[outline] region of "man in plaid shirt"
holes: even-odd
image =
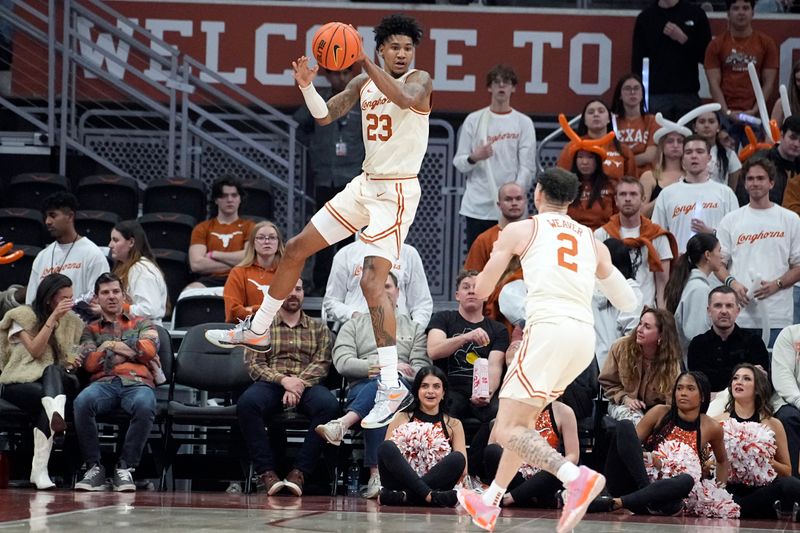
[[[90,376],[92,383],[81,392],[74,401],[74,414],[76,430],[81,450],[88,469],[83,479],[75,485],[75,490],[96,491],[105,490],[106,479],[104,466],[100,464],[100,452],[96,417],[120,407],[132,417],[112,482],[114,491],[135,491],[135,485],[131,473],[138,464],[154,420],[156,404],[151,363],[156,360],[159,346],[158,332],[148,319],[131,315],[123,310],[123,292],[120,279],[114,274],[104,273],[95,281],[95,293],[101,312],[101,317],[87,325],[81,338],[80,355],[83,367]]]
[[[317,425],[326,423],[338,415],[338,401],[331,391],[319,383],[327,376],[331,361],[330,332],[324,324],[307,316],[303,311],[304,291],[302,280],[298,280],[293,290],[283,303],[271,325],[272,350],[263,354],[246,349],[246,362],[250,375],[255,381],[241,396],[237,403],[237,414],[240,427],[256,472],[268,495],[273,495],[285,488],[298,497],[302,495],[304,476],[312,472],[326,442],[313,430]],[[295,465],[283,481],[278,477],[265,425],[269,418],[287,408],[294,408],[310,418],[309,430],[295,461]]]

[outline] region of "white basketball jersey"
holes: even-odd
[[[429,128],[428,121],[430,112],[424,112],[411,108],[404,110],[389,100],[377,87],[370,78],[361,89],[362,133],[366,153],[362,169],[371,177],[400,178],[417,176],[427,149]],[[410,70],[397,80],[403,83],[414,70]]]
[[[597,266],[597,255],[594,236],[590,228],[574,221],[569,216],[556,213],[545,213],[531,217],[533,224],[532,235],[520,258],[527,290],[526,311],[528,325],[543,320],[551,320],[566,317],[593,324],[592,302]]]

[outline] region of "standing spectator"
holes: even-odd
[[[139,463],[155,417],[156,401],[154,391],[154,378],[149,367],[158,359],[159,338],[157,330],[148,319],[134,316],[123,310],[124,295],[120,279],[115,274],[101,274],[95,283],[95,294],[101,310],[101,318],[87,325],[81,338],[81,356],[84,368],[91,377],[91,384],[80,392],[74,403],[75,427],[82,455],[87,467],[84,477],[74,487],[81,491],[105,491],[106,478],[104,466],[100,462],[100,446],[96,417],[121,407],[131,418],[112,481],[114,491],[136,491],[132,473]]]
[[[95,280],[103,273],[109,270],[108,262],[98,247],[90,240],[79,235],[75,228],[75,214],[78,208],[77,200],[74,195],[64,192],[56,192],[44,199],[42,210],[45,217],[45,223],[48,232],[55,240],[38,254],[34,260],[26,292],[25,304],[31,305],[37,293],[38,286],[42,279],[53,273],[61,273],[72,280],[73,293],[77,299],[92,291]]]
[[[709,180],[708,172],[709,154],[709,145],[705,139],[696,135],[685,138],[682,161],[684,170],[683,180],[663,190],[656,201],[652,221],[666,229],[675,236],[679,252],[683,253],[686,249],[688,240],[696,233],[712,233],[726,214],[737,208],[738,202],[732,190],[725,185]]]
[[[652,169],[644,172],[639,178],[644,190],[643,194],[644,202],[642,206],[642,214],[646,217],[652,217],[656,199],[663,189],[679,181],[683,174],[682,163],[684,135],[676,131],[672,131],[659,137],[657,131],[656,138],[657,154]]]
[[[638,73],[642,72],[643,58],[649,58],[649,113],[662,112],[668,119],[675,120],[700,104],[698,64],[703,62],[704,53],[711,38],[710,26],[705,12],[688,0],[658,0],[642,11],[637,17],[633,33],[631,70]]]
[[[480,234],[471,245],[464,264],[464,269],[481,271],[488,260],[493,246],[503,228],[509,223],[524,219],[528,216],[526,191],[519,183],[509,182],[502,185],[498,190],[497,203],[500,213],[498,223]]]
[[[223,293],[225,302],[225,322],[234,322],[245,319],[257,311],[270,284],[275,271],[284,251],[284,242],[281,234],[275,223],[268,221],[261,221],[254,226],[250,233],[245,245],[243,260],[232,269],[225,284]]]
[[[511,107],[511,98],[516,89],[517,76],[513,68],[507,65],[497,64],[486,75],[486,85],[491,98],[489,106],[469,114],[459,132],[458,147],[453,163],[458,170],[466,175],[466,185],[459,213],[466,218],[467,230],[466,241],[469,248],[479,235],[496,224],[502,215],[493,201],[498,195],[498,190],[504,183],[515,181],[525,190],[529,189],[535,169],[536,145],[536,135],[532,119]]]
[[[353,107],[337,120],[325,125],[319,124],[311,115],[306,105],[301,105],[292,117],[298,122],[297,139],[308,147],[307,157],[309,176],[309,185],[313,187],[314,198],[317,206],[322,206],[335,196],[352,178],[360,173],[365,154],[362,135],[361,112],[360,107]],[[338,247],[335,245],[318,252],[314,257],[313,280],[313,295],[322,296],[326,285],[331,262]],[[319,92],[325,101],[342,92],[356,74],[355,65],[339,71],[326,70],[320,67],[320,72],[330,84],[330,89],[322,87]]]
[[[244,246],[254,226],[254,221],[239,218],[239,210],[245,192],[240,181],[233,176],[222,176],[213,182],[211,194],[217,213],[211,218],[196,225],[192,233],[189,251],[189,262],[192,272],[201,275],[196,281],[189,284],[186,288],[223,287],[231,268],[241,262],[244,256]]]
[[[800,116],[800,61],[796,61],[793,65],[789,77],[789,86],[787,87],[788,99],[788,106],[792,116]],[[771,116],[778,124],[782,124],[787,117],[784,115],[782,97],[779,97],[774,104]]]
[[[342,323],[360,314],[369,313],[368,305],[361,288],[362,276],[364,268],[363,259],[370,249],[370,245],[362,241],[357,234],[355,242],[341,248],[335,255],[322,304],[324,320]],[[433,302],[421,258],[417,250],[409,244],[401,244],[399,259],[394,260],[391,271],[396,276],[400,292],[397,303],[397,313],[407,314],[416,322],[425,327],[430,319],[433,307]]]
[[[571,171],[578,177],[580,184],[578,195],[568,208],[567,215],[578,223],[588,226],[593,231],[609,221],[616,211],[616,205],[613,199],[615,192],[616,180],[612,180],[605,172],[603,162],[607,158],[602,154],[587,150],[578,150],[572,163]]]
[[[586,104],[582,112],[580,121],[575,132],[581,139],[600,139],[612,131],[611,114],[607,106],[601,100],[590,100]],[[611,178],[616,180],[625,175],[636,176],[636,164],[634,156],[630,149],[624,145],[615,137],[601,147],[605,152],[602,163],[604,173]],[[558,167],[568,170],[573,166],[574,161],[571,155],[578,152],[572,140],[562,151],[557,162]]]
[[[736,189],[741,164],[734,150],[725,146],[722,140],[719,113],[712,111],[701,114],[695,119],[693,127],[696,134],[706,139],[710,147],[711,160],[708,166],[709,179],[725,185],[729,185],[732,189]]]
[[[800,459],[800,356],[800,324],[795,324],[783,329],[776,340],[772,352],[772,366],[771,377],[773,385],[779,400],[775,402],[776,416],[784,426],[786,431],[793,476],[798,477],[798,459]]]
[[[254,381],[242,394],[237,402],[237,415],[240,428],[256,473],[267,494],[271,496],[286,488],[297,497],[302,496],[305,476],[312,473],[322,452],[325,441],[312,429],[331,420],[339,410],[335,396],[320,382],[327,376],[331,361],[330,344],[330,333],[325,325],[307,316],[303,311],[304,290],[302,280],[298,280],[293,290],[283,303],[271,325],[272,350],[265,353],[245,350],[246,367]],[[283,481],[278,477],[273,454],[265,425],[271,417],[287,408],[295,408],[310,419],[309,430],[292,468]]]
[[[109,246],[111,257],[115,263],[113,272],[121,280],[127,303],[130,305],[129,310],[132,315],[150,319],[152,323],[160,325],[167,311],[168,297],[167,288],[163,273],[158,266],[144,231],[139,222],[133,220],[118,222],[111,232]]]
[[[749,203],[725,216],[719,225],[717,237],[720,241],[723,265],[716,273],[718,279],[735,290],[743,308],[738,320],[739,325],[760,334],[762,330],[770,330],[768,347],[772,345],[780,330],[792,323],[793,315],[792,287],[800,278],[800,216],[770,201],[769,193],[774,185],[775,167],[768,159],[751,159],[744,164],[745,187],[749,196]],[[759,280],[761,285],[754,286]]]
[[[646,170],[650,169],[655,159],[657,150],[654,141],[654,134],[658,127],[654,115],[645,112],[644,91],[642,80],[640,74],[630,73],[620,78],[614,91],[611,110],[616,124],[615,131],[621,143],[631,149],[634,155],[637,169],[637,176]]]
[[[745,142],[744,125],[737,116],[741,113],[758,117],[758,106],[747,69],[747,63],[754,63],[759,77],[764,98],[770,100],[775,90],[779,61],[778,47],[773,39],[766,33],[752,29],[754,0],[726,0],[728,27],[723,33],[714,37],[705,52],[704,64],[712,98],[722,106],[721,110],[727,121],[724,125],[733,138],[737,141],[737,146]]]
[[[748,363],[759,366],[765,371],[769,371],[769,354],[765,345],[759,336],[740,328],[736,323],[740,309],[735,291],[727,286],[718,286],[709,293],[707,311],[711,326],[709,330],[693,338],[688,346],[687,365],[689,370],[703,372],[708,378],[712,393],[723,391],[729,384],[734,368],[741,363]]]
[[[377,347],[370,328],[370,315],[363,314],[346,322],[339,331],[333,349],[333,364],[337,371],[348,380],[347,407],[344,416],[316,427],[316,432],[331,444],[339,446],[347,430],[365,417],[373,407],[378,386],[379,368]],[[405,314],[397,313],[397,323],[398,369],[404,384],[410,388],[411,380],[420,369],[431,364],[426,354],[426,340],[424,326],[413,321]],[[386,436],[386,427],[364,429],[364,466],[370,470],[370,478],[364,496],[369,499],[377,496],[381,486],[378,470],[377,449]],[[399,295],[396,276],[390,272],[385,285],[387,296],[395,306]]]
[[[67,377],[65,370],[71,366],[76,355],[74,348],[78,345],[84,326],[79,317],[71,311],[73,303],[72,280],[61,274],[51,274],[42,280],[32,305],[19,306],[6,313],[0,322],[0,397],[24,410],[34,422],[33,437],[34,448],[30,479],[37,489],[48,489],[55,486],[48,476],[48,463],[55,433],[61,433],[66,430],[65,411],[67,396],[74,397],[78,387],[77,379]]]
[[[664,289],[669,278],[671,260],[678,255],[675,238],[666,230],[640,214],[643,200],[643,185],[633,177],[624,177],[617,185],[615,196],[616,206],[619,212],[611,217],[610,221],[595,231],[595,237],[602,242],[610,237],[623,240],[630,249],[631,261],[635,278],[641,289],[645,306],[664,307]]]
[[[709,233],[700,233],[689,239],[686,252],[679,257],[671,274],[665,290],[665,306],[668,311],[674,313],[682,351],[685,353],[691,340],[708,329],[709,325],[705,309],[711,289],[709,278],[712,272],[716,272],[722,265],[720,243],[714,235]]]
[[[770,192],[770,200],[775,203],[800,214],[800,170],[800,113],[784,120],[781,129],[781,139],[769,150],[754,153],[753,158],[766,157],[776,166],[775,185]]]

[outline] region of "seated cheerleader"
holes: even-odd
[[[447,415],[445,411],[447,396],[447,382],[445,374],[438,367],[430,366],[421,369],[417,372],[411,391],[414,402],[406,409],[395,414],[386,431],[386,439],[378,446],[378,466],[382,487],[379,497],[379,505],[423,504],[452,508],[458,503],[454,487],[466,473],[466,447],[463,427],[460,421]]]
[[[791,468],[786,435],[781,422],[774,417],[770,403],[771,388],[765,373],[747,362],[735,367],[728,389],[730,398],[726,412],[716,417],[723,424],[725,445],[730,464],[730,474],[726,488],[741,507],[741,517],[753,519],[773,518],[780,510],[792,511],[794,502],[800,502],[800,480],[791,476]]]
[[[709,444],[717,457],[716,481],[721,485],[727,480],[727,462],[723,440],[723,433],[718,423],[704,413],[710,403],[710,386],[704,374],[696,372],[682,372],[678,377],[673,388],[670,405],[658,405],[649,410],[636,427],[628,420],[617,421],[615,436],[610,443],[606,465],[607,489],[613,497],[601,496],[593,503],[592,511],[611,511],[624,508],[638,514],[672,515],[683,511],[683,500],[688,497],[700,477],[700,466],[704,461],[704,451]],[[686,470],[679,465],[689,465]]]
[[[516,476],[512,480],[501,502],[501,506],[542,507],[552,508],[557,506],[557,495],[564,486],[554,475],[529,465],[523,465]],[[565,404],[557,401],[548,405],[537,418],[535,428],[553,448],[562,453],[567,460],[577,465],[580,457],[580,448],[574,411]],[[489,440],[491,444],[484,450],[484,459],[486,475],[490,479],[494,478],[503,450],[499,444],[495,443],[492,435]]]

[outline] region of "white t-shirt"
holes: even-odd
[[[96,245],[86,237],[82,237],[73,243],[59,244],[56,240],[39,253],[34,260],[26,292],[26,304],[30,305],[34,301],[38,287],[42,279],[51,273],[61,273],[72,280],[73,295],[76,299],[89,292],[93,292],[95,282],[101,274],[109,271],[109,265],[107,259]]]
[[[463,216],[485,220],[498,220],[501,214],[496,204],[499,188],[505,183],[516,181],[527,191],[530,186],[535,169],[536,145],[536,134],[532,120],[526,115],[515,110],[502,114],[491,112],[487,107],[469,114],[459,131],[458,146],[453,163],[458,170],[466,175],[466,184],[459,213]],[[493,155],[485,160],[470,164],[467,160],[472,150],[487,139],[491,140]]]
[[[682,180],[662,190],[656,201],[652,221],[671,232],[675,236],[679,252],[684,254],[688,240],[695,234],[691,228],[691,222],[693,218],[699,218],[712,229],[716,229],[724,216],[730,212],[738,208],[738,201],[733,191],[728,186],[709,180],[702,183],[688,183]]]
[[[628,334],[637,326],[644,304],[639,286],[636,280],[628,279],[627,282],[633,290],[637,300],[636,308],[628,313],[623,312],[610,304],[606,296],[596,288],[593,297],[593,303],[594,327],[596,336],[595,353],[599,368],[603,368],[610,346],[620,338]]]
[[[708,166],[709,179],[725,185],[728,185],[728,175],[741,169],[742,165],[736,153],[731,150],[726,150],[728,163],[727,175],[722,175],[720,166],[717,155],[718,155],[717,146],[713,146],[710,151],[711,159]]]
[[[167,288],[163,274],[153,263],[145,258],[132,265],[128,273],[128,282],[127,291],[132,301],[130,310],[133,315],[149,318],[154,323],[160,325],[166,312]]]
[[[650,270],[648,261],[649,253],[646,246],[642,246],[637,250],[631,250],[630,254],[633,267],[635,271],[635,279],[638,284],[642,294],[644,305],[655,308],[656,300],[655,274]],[[672,259],[672,253],[667,237],[663,235],[658,237],[653,241],[653,245],[662,261]],[[640,225],[635,228],[620,227],[620,235],[623,239],[628,238],[638,238],[640,235]],[[594,231],[595,236],[601,243],[611,236],[601,227]]]
[[[732,212],[725,216],[718,227],[717,236],[720,241],[723,260],[729,264],[729,272],[752,293],[754,278],[772,282],[794,265],[800,265],[800,217],[794,212],[774,204],[770,209],[754,209],[747,205]],[[753,301],[741,311],[736,323],[742,328],[762,328],[760,306],[765,306],[770,328],[783,328],[792,324],[793,312],[793,297],[791,288],[786,288],[761,301]]]

